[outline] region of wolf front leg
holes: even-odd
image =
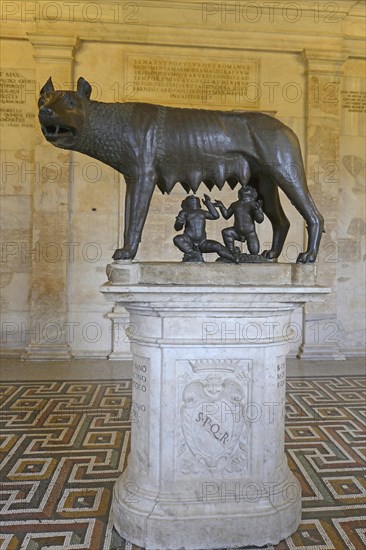
[[[124,260],[133,259],[136,255],[141,238],[143,229],[146,219],[154,188],[154,179],[152,174],[148,173],[126,181],[127,188],[126,192],[125,209],[124,247],[116,250],[113,255],[113,260]]]

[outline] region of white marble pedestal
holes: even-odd
[[[128,465],[115,486],[113,509],[115,527],[122,537],[146,549],[213,549],[277,543],[297,530],[301,515],[301,493],[299,484],[289,469],[284,452],[284,433],[286,357],[291,329],[291,311],[310,300],[320,300],[327,289],[315,286],[315,267],[279,264],[244,265],[214,264],[120,263],[107,266],[109,281],[100,290],[116,305],[124,306],[130,315],[130,321],[137,329],[131,337],[133,360],[132,440]]]

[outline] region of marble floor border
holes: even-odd
[[[91,380],[90,369],[88,378],[76,380],[60,380],[62,367],[75,377],[78,369],[88,373],[87,364],[73,366],[72,361],[66,370],[64,362],[58,366],[58,380],[3,381],[0,385],[1,395],[1,462],[0,475],[2,494],[0,501],[0,548],[6,550],[56,548],[64,550],[143,550],[122,539],[112,527],[111,501],[113,485],[125,466],[130,447],[130,426],[135,417],[131,412],[132,383],[130,378]],[[276,545],[265,545],[266,550],[357,550],[364,547],[365,506],[364,451],[364,433],[365,377],[352,372],[364,365],[346,364],[346,374],[338,375],[336,368],[327,375],[289,376],[287,382],[286,427],[285,447],[290,468],[302,486],[302,521],[296,533]],[[94,375],[106,374],[110,366],[96,361]],[[41,374],[57,375],[55,365],[43,364]],[[18,369],[16,363],[7,367],[14,378]],[[116,365],[119,376],[121,365]],[[32,372],[33,362],[27,369]]]
[[[115,380],[132,377],[132,361],[120,361],[85,359],[81,360],[75,359],[70,361],[40,362],[23,360],[12,358],[1,358],[0,363],[0,381],[47,380]],[[366,375],[366,357],[360,357],[339,361],[313,361],[293,359],[287,359],[287,375],[300,378],[334,375]]]

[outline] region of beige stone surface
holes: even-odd
[[[1,70],[21,73],[28,83],[24,107],[35,127],[19,126],[1,129],[1,169],[2,260],[4,313],[8,322],[45,325],[53,321],[61,325],[89,314],[91,322],[100,323],[104,332],[99,351],[97,343],[72,341],[75,353],[108,353],[111,320],[107,318],[108,304],[103,304],[97,290],[113,252],[122,242],[124,189],[123,178],[91,158],[54,148],[45,142],[36,120],[38,91],[51,74],[57,87],[69,88],[81,74],[93,84],[93,98],[103,101],[152,101],[178,106],[229,109],[253,108],[271,113],[296,131],[301,144],[311,191],[327,225],[318,260],[318,282],[333,289],[323,304],[310,305],[305,313],[310,329],[304,333],[318,336],[317,353],[330,353],[326,327],[334,322],[338,333],[333,347],[350,355],[362,353],[364,346],[363,322],[365,315],[364,275],[365,255],[365,55],[364,50],[365,18],[363,1],[338,0],[331,15],[328,3],[305,2],[290,4],[258,1],[250,9],[241,3],[206,3],[157,0],[131,3],[100,2],[96,16],[95,9],[76,2],[72,9],[60,1],[56,20],[46,0],[29,5],[5,3],[2,25]],[[158,260],[179,262],[182,254],[172,245],[174,219],[185,195],[178,184],[169,197],[155,193],[137,258],[144,262]],[[282,193],[281,200],[292,225],[279,262],[293,262],[303,247],[307,232],[301,217]],[[102,252],[96,263],[86,261],[81,252],[86,244],[95,242]],[[272,233],[268,221],[257,227],[262,249],[268,248]],[[219,241],[225,221],[207,223],[208,236]],[[228,187],[209,194],[229,204],[237,197]],[[13,337],[2,342],[5,352],[24,347],[24,341]],[[49,253],[63,251],[57,262],[50,261]],[[142,69],[155,62],[155,70]],[[71,262],[67,250],[76,251]],[[177,72],[167,81],[175,64]],[[196,63],[196,76],[189,63]],[[198,193],[201,198],[206,189],[202,187]],[[185,78],[191,81],[177,86]]]
[[[348,60],[345,67],[342,89],[348,95],[342,94],[342,108],[340,146],[340,157],[338,177],[341,183],[339,198],[338,221],[339,247],[337,261],[337,309],[341,326],[341,345],[349,355],[364,350],[365,318],[365,267],[366,253],[365,238],[366,234],[365,225],[366,157],[365,150],[366,128],[366,83],[364,63],[360,60]],[[347,296],[347,301],[342,297]]]

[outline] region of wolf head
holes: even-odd
[[[92,90],[91,86],[84,78],[80,77],[77,83],[77,91],[69,91],[55,90],[51,78],[46,83],[40,92],[40,98],[38,102],[39,112],[39,119],[42,131],[47,141],[58,147],[66,149],[72,149],[77,142],[83,128],[85,120],[85,101],[89,100]]]

